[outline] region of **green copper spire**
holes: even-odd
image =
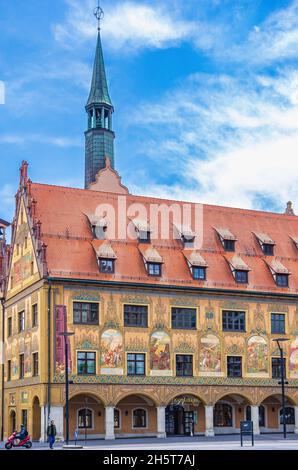
[[[89,97],[85,108],[87,115],[87,129],[85,133],[85,188],[89,188],[92,183],[96,180],[96,176],[99,171],[106,167],[106,160],[108,156],[112,168],[114,168],[114,143],[115,135],[113,131],[112,120],[114,109],[109,95],[105,70],[100,33],[100,21],[103,17],[103,12],[99,5],[93,12],[98,21],[98,35],[91,88]]]
[[[95,58],[94,63],[93,74],[90,92],[86,107],[95,104],[106,104],[112,106],[112,103],[109,94],[106,76],[103,54],[100,33],[98,30],[98,35],[97,42]]]

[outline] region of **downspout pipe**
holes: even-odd
[[[1,433],[0,440],[3,441],[4,437],[4,356],[4,344],[5,334],[4,330],[5,322],[5,306],[4,302],[5,302],[4,298],[1,298],[2,310],[2,335],[1,339],[2,343],[2,348],[3,348],[2,352],[1,377]]]
[[[48,420],[50,419],[51,407],[51,313],[52,307],[51,303],[52,295],[52,286],[50,282],[49,281],[48,292],[48,307],[47,312],[48,334],[48,380],[47,401],[47,409],[48,413],[47,414]]]

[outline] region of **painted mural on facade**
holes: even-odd
[[[30,252],[25,254],[22,258],[15,262],[13,268],[14,282],[17,283],[21,282],[31,276],[31,269],[32,253]]]
[[[108,329],[102,334],[101,341],[101,374],[119,375],[123,375],[123,364],[124,356],[123,339],[122,335],[119,330],[112,329]]]
[[[156,331],[151,335],[150,342],[150,361],[151,375],[168,375],[171,373],[170,360],[170,337],[166,332],[162,331]]]
[[[295,340],[291,342],[290,346],[289,359],[289,367],[290,377],[293,378],[298,378],[298,336],[296,336]]]
[[[219,338],[215,335],[211,334],[207,334],[200,339],[199,367],[200,373],[206,373],[214,375],[217,375],[221,373],[221,349],[220,342]]]
[[[267,342],[264,337],[257,335],[249,338],[247,345],[247,373],[251,375],[261,375],[268,374],[268,346]]]

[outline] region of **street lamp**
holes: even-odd
[[[280,343],[284,342],[289,341],[289,338],[282,338],[284,337],[280,338],[272,339],[277,343],[278,349],[279,347],[281,366],[281,379],[279,383],[277,384],[281,384],[282,398],[282,406],[283,426],[283,435],[286,440],[286,420],[285,399],[285,378],[284,363],[284,359],[283,348],[282,348]]]
[[[69,439],[69,389],[68,368],[68,343],[67,338],[75,334],[72,332],[67,332],[65,331],[58,334],[64,337],[65,353],[65,376],[66,406],[66,445],[68,445]]]

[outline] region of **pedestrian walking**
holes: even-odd
[[[57,435],[56,429],[56,427],[54,421],[55,420],[51,420],[51,421],[47,429],[47,433],[49,445],[50,445],[50,449],[54,449],[53,448],[56,438],[56,433]]]

